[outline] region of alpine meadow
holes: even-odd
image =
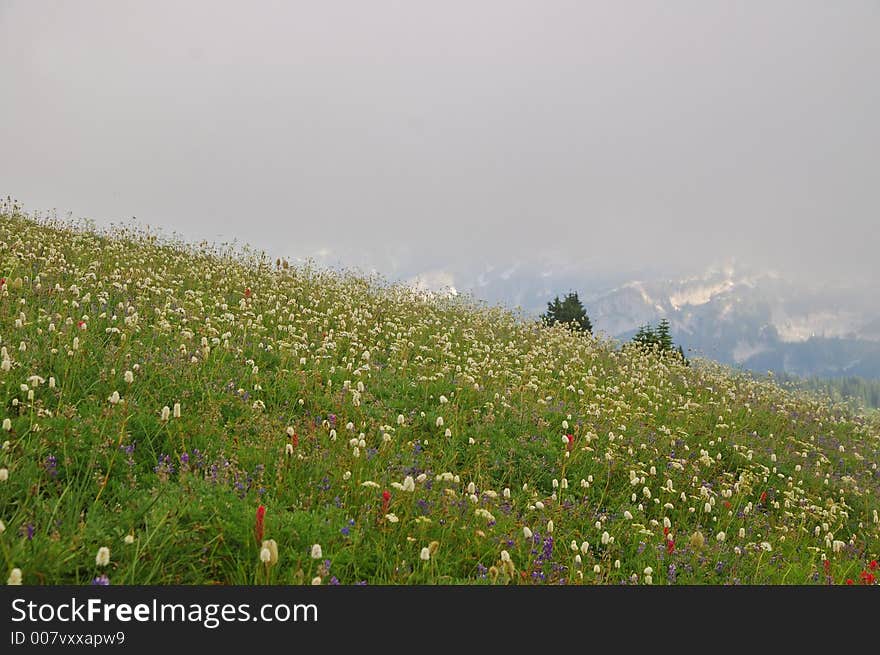
[[[278,261],[245,246],[194,244],[132,225],[101,229],[85,222],[27,213],[10,200],[0,208],[0,416],[0,549],[10,584],[436,584],[523,585],[546,584],[877,584],[880,543],[880,428],[847,407],[703,360],[600,337],[560,324],[548,325],[466,297],[445,297],[364,275]]]

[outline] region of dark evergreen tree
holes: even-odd
[[[562,303],[557,295],[552,302],[548,302],[547,312],[541,316],[544,323],[548,325],[555,323],[562,314]]]
[[[559,296],[555,297],[553,301],[549,302],[547,312],[541,316],[544,323],[548,325],[552,325],[558,323],[569,325],[575,329],[582,331],[588,334],[592,334],[592,324],[586,313],[586,311],[576,292],[569,292],[561,302]]]
[[[650,348],[658,342],[657,335],[652,327],[646,324],[640,327],[633,339],[634,342],[645,348]]]
[[[663,318],[660,322],[656,331],[657,341],[662,351],[671,351],[673,348],[673,343],[670,332],[670,325],[667,319]]]
[[[639,327],[638,331],[636,333],[633,337],[632,341],[636,343],[640,344],[644,342],[646,337],[646,326],[643,325]]]
[[[686,366],[690,364],[684,354],[683,348],[679,345],[677,349],[672,340],[670,326],[668,320],[664,318],[659,323],[657,327],[655,328],[648,324],[641,326],[633,337],[632,341],[644,349],[656,351],[661,354],[668,353],[673,353],[679,355]]]
[[[689,361],[685,355],[683,349],[681,345],[679,345],[678,348],[678,353],[680,357],[685,365],[685,366],[689,366]]]

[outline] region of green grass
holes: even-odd
[[[101,232],[85,224],[29,216],[7,203],[0,213],[0,420],[4,420],[0,491],[0,548],[7,571],[19,568],[25,584],[88,584],[102,574],[113,584],[389,583],[412,584],[617,584],[824,584],[869,579],[879,548],[878,423],[701,360],[686,368],[675,359],[523,321],[508,311],[461,299],[433,298],[374,279],[269,261],[259,253],[201,244],[197,247],[127,227]],[[265,506],[264,538],[277,541],[278,563],[264,565],[255,523],[258,506]],[[109,565],[95,563],[100,547],[110,548]],[[312,544],[321,544],[322,557],[312,559]]]

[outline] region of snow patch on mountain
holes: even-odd
[[[633,281],[626,284],[624,284],[622,288],[635,290],[639,295],[646,306],[652,307],[657,311],[661,313],[665,312],[664,305],[655,300],[650,296],[643,283],[639,281]]]
[[[814,337],[835,338],[851,337],[856,334],[864,321],[856,314],[842,312],[820,311],[797,315],[790,315],[780,311],[775,311],[773,317],[773,324],[781,340],[785,342],[802,342]]]
[[[409,279],[406,284],[418,291],[430,294],[436,294],[442,296],[457,296],[458,292],[455,286],[455,280],[454,275],[446,271],[440,270],[433,270],[420,273]]]
[[[697,306],[706,304],[718,295],[735,287],[736,283],[732,279],[728,279],[716,284],[710,285],[702,285],[691,287],[687,287],[672,293],[669,297],[669,302],[676,311],[687,305]]]

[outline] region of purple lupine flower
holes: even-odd
[[[47,456],[44,462],[44,468],[48,474],[52,477],[57,477],[57,460],[55,456],[50,454],[51,455]]]

